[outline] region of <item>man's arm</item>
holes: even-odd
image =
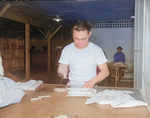
[[[0,77],[3,76],[4,76],[4,71],[2,63],[1,52],[0,55]]]
[[[67,79],[68,77],[69,68],[68,64],[66,64],[60,63],[57,70],[58,76],[63,79]]]
[[[106,78],[109,74],[109,70],[106,62],[97,66],[101,69],[99,70],[101,70],[98,75],[87,82],[83,85],[83,88],[93,88],[95,84],[101,81]]]

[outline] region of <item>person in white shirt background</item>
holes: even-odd
[[[107,60],[101,48],[98,46],[88,41],[89,38],[91,34],[91,26],[86,22],[88,21],[78,20],[73,24],[71,31],[71,34],[72,32],[74,42],[64,47],[61,56],[59,60],[59,66],[57,71],[59,76],[64,79],[68,78],[69,80],[68,85],[70,85],[72,87],[78,87],[89,88],[93,88],[95,84],[101,81],[106,78],[109,74],[109,71],[107,65]],[[96,70],[97,64],[100,70],[101,70],[99,74],[96,74]]]

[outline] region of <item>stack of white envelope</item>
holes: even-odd
[[[26,82],[17,82],[17,83],[22,90],[35,90],[39,85],[43,84],[43,81],[39,80],[38,81],[34,80],[30,80]]]
[[[96,94],[97,90],[96,89],[82,88],[68,88],[68,92],[66,93],[69,93],[65,96],[69,96],[72,97],[70,96],[75,97],[90,97]]]
[[[101,92],[99,92],[93,96],[89,99],[88,98],[85,104],[97,103],[101,105],[109,104],[113,107],[115,108],[128,107],[143,106],[147,106],[148,104],[142,101],[137,100],[129,95],[130,94],[132,94],[132,92],[130,91],[112,90],[105,90]]]
[[[56,88],[55,86],[54,91],[63,92],[67,91],[68,88],[66,87],[61,88],[57,87]]]
[[[60,115],[56,117],[53,118],[68,118],[68,116],[64,115]]]

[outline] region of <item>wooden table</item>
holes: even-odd
[[[109,105],[105,105],[93,104],[85,105],[85,103],[87,99],[87,97],[65,97],[67,93],[65,92],[57,92],[53,91],[53,90],[56,85],[48,85],[44,84],[46,85],[41,85],[39,88],[34,91],[26,91],[26,93],[21,102],[16,104],[11,105],[0,109],[0,118],[52,118],[61,115],[66,115],[70,118],[150,118],[150,114],[148,111],[147,107],[124,108],[120,108],[116,109],[112,107]],[[31,101],[30,98],[35,98],[42,95],[50,95],[53,97],[49,98],[44,98],[40,100]],[[128,89],[135,92],[136,93],[132,95],[135,96],[139,96],[136,98],[143,100],[140,93],[138,89]],[[105,90],[106,88],[98,87],[96,89],[99,91]],[[121,89],[125,90],[126,89],[120,88],[107,88],[108,89]]]
[[[115,78],[115,86],[116,88],[118,83],[119,85],[119,82],[122,76],[123,76],[123,72],[125,68],[126,67],[113,66],[109,66],[110,74],[110,78]]]

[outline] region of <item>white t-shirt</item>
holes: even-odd
[[[0,55],[0,77],[4,76],[4,71],[2,63],[2,59]]]
[[[60,58],[59,63],[68,64],[69,66],[69,80],[74,81],[82,82],[86,82],[95,77],[96,75],[96,66],[101,64],[107,62],[107,60],[101,48],[98,46],[90,42],[88,46],[85,48],[80,50],[78,49],[74,46],[74,43],[72,43],[66,46],[63,50]]]

